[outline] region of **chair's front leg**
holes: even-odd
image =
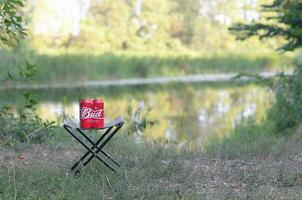
[[[118,125],[115,129],[105,140],[98,148],[97,146],[97,150],[95,152],[96,154],[100,152],[101,150],[102,152],[102,149],[108,142],[116,133],[123,125],[124,124],[123,122],[119,124]],[[91,155],[86,162],[83,163],[83,166],[85,166],[93,159],[94,155]],[[108,159],[112,158],[107,154],[110,158]],[[117,165],[119,166],[118,162]]]
[[[112,158],[109,154],[102,150],[100,152],[104,155],[114,163],[119,167],[120,167],[120,164]]]
[[[99,140],[95,143],[88,137],[87,137],[83,131],[80,130],[82,129],[77,128],[75,129],[79,132],[93,145],[90,149],[93,150],[96,148],[97,148],[97,146],[110,131],[113,128],[111,127],[107,129],[105,133],[101,136]],[[90,151],[89,151],[83,155],[80,159],[80,160],[75,163],[71,168],[71,170],[73,170],[87,157],[90,153]]]
[[[115,172],[115,170],[110,166],[103,160],[101,160],[103,159],[99,157],[96,152],[92,151],[85,143],[80,140],[81,139],[77,137],[69,128],[71,128],[71,127],[65,124],[63,126],[67,131],[69,133],[81,144],[91,153],[93,154],[92,157],[92,158],[95,157],[106,166],[110,169]]]

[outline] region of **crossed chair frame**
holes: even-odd
[[[102,158],[98,155],[100,153],[113,163],[118,167],[122,166],[108,154],[103,149],[105,146],[120,129],[124,124],[124,122],[123,118],[119,116],[113,121],[107,124],[105,124],[104,128],[98,129],[87,129],[90,130],[105,130],[105,131],[99,138],[95,143],[90,137],[89,138],[85,132],[86,129],[82,129],[78,127],[66,124],[67,123],[63,124],[63,128],[83,146],[87,151],[77,162],[75,162],[71,168],[71,171],[77,170],[75,172],[77,175],[80,171],[80,167],[78,167],[81,163],[82,165],[80,166],[85,166],[94,158],[96,158],[108,168],[116,173],[116,169],[108,162]],[[84,139],[78,136],[79,135],[80,135],[84,137]],[[89,144],[87,146],[87,140]],[[86,139],[86,144],[85,142]]]

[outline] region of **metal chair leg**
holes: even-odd
[[[109,141],[116,133],[123,125],[125,123],[120,123],[116,128],[105,140],[98,148],[95,153],[97,153],[95,154],[99,153],[102,149]],[[91,155],[86,162],[83,163],[83,166],[85,166],[92,160],[95,155]],[[119,165],[118,163],[117,165]]]
[[[107,129],[105,133],[101,136],[97,142],[95,143],[88,137],[79,129],[77,128],[76,130],[82,134],[85,138],[86,139],[93,145],[90,149],[93,150],[96,148],[97,148],[97,146],[110,131],[111,131],[112,127],[111,127]],[[90,151],[86,152],[80,159],[80,160],[75,163],[71,168],[71,170],[73,170],[87,157],[90,153]]]
[[[96,154],[98,153],[96,153],[88,147],[85,143],[80,140],[81,139],[77,137],[69,128],[71,128],[71,127],[65,124],[63,126],[67,131],[69,133],[81,144],[91,153],[93,154],[93,157],[95,157],[106,166],[111,170],[115,172],[117,172],[114,169],[101,158]]]
[[[96,148],[97,149],[96,153],[98,153],[100,152],[115,164],[119,167],[120,167],[120,164],[112,158],[109,154],[102,150],[102,148],[103,148],[105,144],[103,145],[102,143],[100,147],[98,147],[99,144],[111,130],[114,127],[110,127],[101,137],[95,144],[90,138],[85,135],[85,134],[81,129],[77,128],[77,131],[81,133],[93,146],[92,149]],[[89,155],[89,152],[87,153],[83,156],[79,162],[83,161],[85,158],[85,157]],[[114,135],[120,128],[121,127],[117,127],[116,130],[112,131],[114,132]],[[111,132],[110,136],[112,134]],[[110,139],[112,136],[110,137],[109,135]]]

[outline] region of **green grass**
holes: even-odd
[[[116,174],[103,167],[96,159],[86,167],[82,169],[80,175],[75,176],[69,169],[76,157],[80,156],[83,150],[78,148],[77,143],[71,142],[68,136],[59,131],[57,139],[51,140],[49,144],[40,146],[23,146],[19,144],[15,147],[14,154],[5,147],[0,147],[1,154],[0,167],[0,199],[23,199],[27,200],[36,199],[72,200],[93,199],[247,199],[272,199],[276,196],[287,199],[301,199],[302,178],[300,170],[300,164],[292,160],[282,159],[272,160],[268,159],[226,160],[215,158],[211,160],[207,158],[199,150],[192,151],[180,150],[171,144],[167,144],[152,142],[145,142],[135,143],[133,137],[126,136],[121,134],[110,143],[105,150],[115,157],[122,164],[122,168]],[[78,155],[70,159],[68,152],[77,151]],[[24,160],[18,160],[19,153],[24,153]],[[30,160],[30,156],[37,157]]]
[[[73,82],[84,80],[102,80],[119,79],[139,77],[175,76],[191,74],[242,72],[258,72],[278,69],[289,66],[288,59],[284,55],[282,56],[275,53],[254,53],[250,54],[230,52],[218,53],[165,53],[151,53],[145,52],[139,53],[123,52],[96,54],[81,52],[67,51],[58,53],[50,52],[40,54],[34,51],[26,50],[18,51],[0,51],[0,80],[6,79],[7,71],[15,68],[13,67],[24,63],[24,58],[35,64],[40,71],[34,79],[35,82],[42,83]]]
[[[135,144],[132,137],[119,138],[109,145],[111,148],[107,149],[123,165],[116,175],[95,160],[81,171],[81,175],[75,176],[70,172],[68,168],[72,163],[61,161],[66,164],[59,166],[47,167],[47,162],[43,167],[31,164],[27,166],[21,165],[12,166],[9,162],[7,167],[0,166],[0,199],[13,199],[14,195],[17,195],[17,199],[68,199],[76,200],[89,199],[156,199],[177,199],[192,198],[199,199],[197,194],[195,193],[197,189],[191,183],[189,172],[183,167],[183,162],[188,155],[185,153],[181,153],[174,148],[168,148],[154,143],[146,145],[145,143]],[[194,192],[187,192],[192,190]]]
[[[206,145],[205,150],[209,156],[225,158],[241,158],[243,159],[256,156],[260,156],[264,157],[270,155],[275,155],[280,152],[281,147],[285,140],[285,137],[279,137],[271,132],[272,129],[268,121],[259,124],[252,120],[252,121],[241,122],[242,124],[236,126],[234,130],[227,136],[222,136],[222,138],[219,138],[216,136],[211,137]]]

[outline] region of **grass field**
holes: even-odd
[[[300,144],[292,141],[300,141],[301,133],[279,147],[283,150],[280,154],[255,155],[238,158],[224,159],[217,157],[208,157],[200,151],[188,151],[184,149],[180,150],[172,144],[161,144],[153,142],[134,143],[134,137],[119,135],[107,146],[106,151],[111,153],[122,164],[122,168],[116,174],[105,168],[96,160],[83,169],[80,175],[76,176],[69,171],[69,167],[83,152],[76,143],[70,141],[68,137],[59,136],[62,142],[55,141],[54,143],[41,145],[18,145],[13,148],[7,148],[1,147],[0,162],[0,199],[80,199],[216,199],[302,199],[302,174],[301,170],[302,154],[302,149]],[[296,152],[288,151],[293,144],[296,144]]]
[[[21,51],[0,51],[0,80],[5,80],[7,76],[7,71],[12,71],[16,70],[16,66],[24,64],[24,59],[27,59],[29,62],[34,63],[39,71],[33,80],[38,83],[71,82],[75,82],[83,80],[109,80],[138,77],[178,76],[181,75],[211,73],[226,73],[255,72],[275,70],[288,68],[290,64],[286,56],[275,53],[250,53],[248,54],[235,52],[223,53],[199,53],[195,52],[191,53],[161,53],[143,52],[139,53],[123,52],[96,54],[67,51],[61,52],[49,52],[39,53],[27,50],[25,52]]]

